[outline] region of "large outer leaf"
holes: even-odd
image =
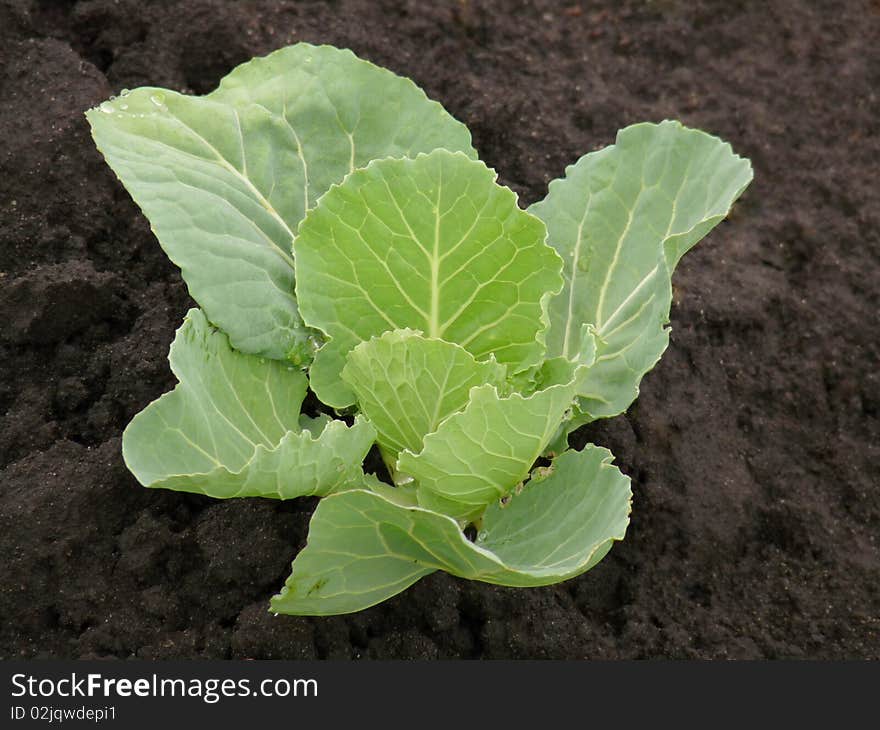
[[[581,420],[615,415],[625,410],[637,395],[640,378],[653,367],[668,344],[667,324],[671,299],[670,275],[681,256],[727,215],[731,205],[753,178],[749,162],[733,154],[729,145],[703,132],[687,129],[674,121],[657,124],[637,124],[620,131],[615,145],[587,155],[566,170],[566,178],[551,182],[547,197],[528,209],[547,224],[550,242],[564,259],[564,288],[550,303],[551,324],[547,339],[548,356],[575,357],[581,345],[583,323],[594,324],[598,347],[596,360],[580,388],[580,408],[587,416]]]
[[[134,418],[123,434],[123,456],[130,470],[144,486],[197,492],[216,497],[259,496],[285,499],[305,495],[324,495],[363,479],[361,464],[374,439],[376,430],[360,418],[351,428],[339,421],[327,423],[316,437],[310,430],[301,430],[299,410],[308,385],[303,372],[291,365],[237,352],[230,347],[226,335],[212,327],[200,310],[192,309],[172,344],[169,361],[180,383],[173,391],[162,396]]]
[[[97,146],[146,215],[166,253],[181,269],[191,294],[211,319],[228,333],[235,347],[244,352],[306,363],[313,348],[294,299],[293,235],[307,208],[335,182],[375,157],[414,155],[441,146],[475,156],[468,131],[411,82],[338,49],[298,44],[240,66],[222,81],[219,89],[205,97],[192,97],[161,89],[142,87],[87,112]]]
[[[302,191],[304,210],[311,208],[324,193],[347,174],[373,160],[388,157],[410,157],[439,148],[462,152],[473,158],[477,158],[468,128],[450,116],[440,104],[427,98],[424,92],[410,80],[356,57],[350,50],[299,43],[240,65],[221,80],[218,88],[208,98],[241,107],[252,103],[260,105],[285,122],[306,170],[306,185]]]
[[[358,611],[393,596],[433,570],[441,569],[459,577],[510,586],[540,586],[568,579],[587,571],[607,553],[613,541],[622,539],[627,529],[631,495],[629,481],[612,465],[609,451],[590,445],[581,452],[568,451],[557,458],[549,476],[533,480],[505,506],[490,506],[476,543],[469,542],[451,518],[365,490],[352,490],[328,497],[321,502],[312,518],[307,546],[294,560],[292,573],[281,593],[272,599],[272,611],[292,614],[321,615]]]
[[[527,475],[552,438],[572,403],[577,387],[577,378],[565,384],[551,386],[526,397],[516,393],[502,398],[492,384],[473,388],[466,409],[447,418],[435,432],[425,437],[423,449],[418,453],[403,450],[398,461],[398,471],[413,477],[417,481],[419,503],[426,508],[445,513],[458,519],[468,519],[492,502],[510,493]]]
[[[546,233],[542,222],[518,208],[513,192],[495,183],[495,173],[480,162],[443,149],[411,159],[374,161],[331,189],[303,221],[296,242],[297,293],[305,322],[330,336],[310,370],[310,384],[321,400],[337,408],[353,404],[354,394],[339,378],[348,352],[360,342],[392,329],[413,328],[427,335],[459,344],[480,360],[494,354],[499,362],[523,369],[541,361],[544,352],[540,338],[544,299],[562,286],[559,257],[544,241]]]
[[[342,377],[356,395],[359,408],[370,420],[377,431],[379,445],[395,459],[401,450],[420,451],[424,437],[433,432],[446,417],[462,409],[467,405],[471,388],[488,383],[500,385],[505,381],[505,368],[492,360],[477,362],[472,355],[460,346],[440,340],[427,338],[411,330],[394,330],[360,344],[349,353]]]

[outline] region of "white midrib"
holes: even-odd
[[[271,204],[253,184],[250,179],[229,162],[209,141],[180,119],[171,115],[177,122],[187,129],[212,151],[218,161],[222,166],[241,180],[261,205],[284,229],[292,242],[294,237],[293,232],[284,220],[278,213]],[[292,256],[275,243],[271,242],[275,249],[285,262],[293,269],[294,265]]]
[[[603,311],[605,307],[605,298],[611,282],[613,274],[617,266],[624,241],[628,234],[633,221],[637,199],[629,209],[626,225],[617,240],[614,253],[611,261],[609,265],[602,285],[600,289],[597,305],[596,314],[596,327],[601,330],[604,324],[603,315]]]
[[[303,167],[303,175],[304,179],[303,188],[303,217],[309,211],[309,179],[308,164],[304,155],[303,148],[300,138],[296,130],[290,122],[287,116],[287,100],[286,91],[282,95],[282,119],[290,130],[297,146],[297,153]],[[259,105],[269,113],[273,113],[267,108]]]
[[[613,330],[608,329],[616,319],[639,293],[646,284],[657,271],[659,264],[653,267],[640,281],[614,311],[604,322],[598,331],[601,336],[608,336]]]
[[[431,295],[429,329],[430,336],[433,338],[440,337],[441,334],[439,320],[439,268],[440,264],[439,253],[440,218],[439,209],[435,209],[435,221],[434,240],[431,261]]]
[[[574,294],[576,285],[580,254],[582,246],[582,235],[587,215],[590,209],[591,195],[586,204],[584,213],[578,226],[575,247],[572,260],[572,269],[568,302],[568,309],[566,321],[566,326],[563,344],[563,356],[567,358],[572,327],[574,312],[573,313],[575,295]]]
[[[355,142],[353,133],[346,130],[344,130],[347,137],[348,137],[350,147],[349,174],[355,170]]]
[[[437,196],[434,208],[435,221],[433,246],[430,264],[431,270],[431,296],[429,326],[429,333],[432,338],[439,338],[443,333],[440,325],[439,316],[440,297],[439,284],[440,252],[440,203],[442,192],[442,168],[440,168],[440,176],[438,180]]]

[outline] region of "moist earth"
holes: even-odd
[[[855,1],[451,2],[183,2],[0,0],[0,532],[0,657],[293,658],[880,658],[880,374],[880,185],[880,3]],[[674,118],[721,136],[754,162],[755,180],[728,219],[683,260],[676,274],[671,346],[626,415],[583,428],[572,441],[608,446],[633,482],[635,504],[627,537],[590,573],[560,585],[530,590],[505,589],[434,574],[392,600],[355,615],[325,618],[273,616],[266,609],[305,540],[313,501],[228,500],[141,488],[126,470],[120,455],[120,433],[133,414],[174,385],[165,355],[191,300],[145,220],[94,148],[82,112],[125,87],[152,85],[203,94],[239,62],[299,40],[338,45],[411,78],[472,129],[477,150],[526,205],[544,196],[547,184],[582,154],[613,142],[615,130],[633,122]]]

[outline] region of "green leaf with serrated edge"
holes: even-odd
[[[180,267],[191,294],[214,322],[228,333],[235,347],[241,351],[306,364],[314,351],[313,334],[302,324],[294,294],[293,236],[307,209],[335,182],[375,157],[413,155],[443,146],[475,157],[469,132],[411,82],[338,49],[298,44],[246,63],[231,72],[216,91],[204,97],[185,96],[169,90],[143,87],[106,102],[87,113],[97,147],[146,215],[168,256]]]
[[[367,421],[359,418],[351,427],[339,420],[331,421],[317,438],[310,431],[288,432],[272,450],[258,444],[251,459],[238,471],[234,472],[222,466],[204,474],[172,475],[144,486],[200,493],[217,498],[246,497],[260,497],[286,499],[307,496],[323,496],[358,484],[362,477],[361,464],[375,437],[375,432]]]
[[[392,330],[360,344],[349,353],[342,374],[343,379],[356,395],[358,407],[369,419],[377,431],[379,445],[395,459],[402,450],[419,451],[425,436],[435,431],[442,420],[465,407],[472,387],[490,383],[500,386],[504,381],[507,370],[492,359],[478,363],[471,354],[458,345],[440,340],[427,338],[412,330]]]
[[[350,427],[340,421],[327,422],[320,431],[301,430],[299,409],[308,386],[303,372],[290,364],[237,352],[230,347],[226,334],[213,328],[199,309],[190,310],[172,345],[169,358],[179,386],[152,403],[134,418],[123,434],[123,456],[128,467],[144,486],[202,493],[214,497],[259,496],[286,499],[299,496],[328,494],[352,483],[363,484],[361,464],[375,437],[375,429],[361,417]]]
[[[615,145],[585,156],[566,170],[566,178],[551,182],[547,197],[528,209],[547,224],[550,242],[564,259],[564,288],[550,303],[551,326],[546,339],[549,356],[573,357],[580,344],[583,323],[593,324],[598,343],[596,361],[585,377],[579,393],[580,422],[623,412],[637,395],[640,378],[655,364],[668,344],[667,325],[671,300],[670,275],[681,256],[721,221],[752,178],[750,162],[735,155],[728,144],[708,134],[668,121],[658,124],[637,124],[620,131]]]
[[[531,374],[529,382],[519,391],[524,395],[555,385],[571,383],[574,378],[583,379],[588,372],[589,366],[593,364],[596,354],[596,341],[589,325],[584,325],[580,350],[575,360],[559,356],[547,360],[535,371]],[[545,446],[542,456],[552,458],[568,449],[568,435],[575,427],[572,420],[580,414],[574,402],[570,411],[566,411],[565,418],[558,426],[554,435]]]
[[[299,422],[300,428],[304,431],[309,431],[315,437],[319,436],[328,423],[334,421],[329,415],[322,413],[315,417],[313,417],[303,414],[299,416]]]
[[[591,325],[584,325],[581,337],[581,345],[577,354],[572,360],[567,357],[559,356],[549,358],[537,366],[527,371],[517,374],[509,379],[514,390],[525,396],[554,385],[564,385],[570,383],[576,375],[583,377],[586,373],[586,368],[593,364],[595,360],[597,343]]]
[[[581,451],[569,450],[556,457],[549,468],[541,469],[542,475],[533,477],[520,494],[513,496],[507,505],[495,502],[484,513],[477,545],[492,552],[511,570],[527,572],[532,578],[552,578],[553,582],[580,574],[597,562],[590,558],[585,546],[597,546],[623,539],[629,520],[631,495],[630,482],[612,463],[614,456],[606,449],[589,444]]]
[[[439,569],[463,578],[502,585],[522,587],[546,585],[570,579],[593,567],[609,550],[613,541],[623,539],[627,527],[631,496],[629,480],[612,465],[609,451],[590,445],[581,452],[570,451],[559,456],[543,478],[534,478],[504,506],[497,504],[487,509],[476,543],[468,541],[452,518],[418,507],[398,504],[382,495],[364,490],[352,490],[323,499],[313,516],[307,544],[294,561],[291,575],[281,593],[272,599],[271,611],[300,615],[325,615],[359,611],[397,594],[426,574]]]
[[[421,452],[403,451],[398,460],[398,472],[414,477],[418,486],[419,503],[424,507],[464,520],[470,519],[488,504],[508,494],[524,479],[553,436],[571,405],[578,385],[578,378],[574,377],[568,383],[551,386],[526,397],[516,393],[502,398],[493,385],[472,388],[466,408],[442,422],[436,431],[426,436]]]
[[[410,159],[378,160],[348,176],[342,184],[333,187],[305,217],[296,241],[297,294],[305,323],[321,330],[330,338],[317,355],[310,371],[310,385],[323,402],[338,408],[354,404],[354,393],[339,379],[347,353],[359,343],[389,330],[409,328],[421,331],[428,337],[459,344],[481,361],[493,353],[498,362],[510,365],[513,371],[527,368],[542,361],[546,298],[561,287],[561,260],[545,242],[545,228],[539,220],[518,208],[514,192],[495,183],[495,173],[480,162],[444,149]]]

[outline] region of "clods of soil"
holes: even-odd
[[[0,657],[488,658],[791,657],[880,658],[880,185],[880,6],[875,2],[738,1],[516,2],[362,0],[146,3],[135,0],[0,0],[0,500]],[[203,94],[237,63],[298,40],[339,45],[412,78],[472,129],[480,155],[530,204],[581,154],[612,142],[616,129],[636,121],[674,118],[722,136],[754,163],[756,179],[727,222],[684,259],[676,275],[671,347],[627,415],[582,429],[575,439],[609,446],[634,484],[635,505],[629,534],[595,570],[575,580],[545,589],[507,590],[435,574],[384,605],[351,616],[327,618],[272,617],[265,608],[305,538],[313,502],[225,501],[140,488],[121,463],[120,433],[132,415],[175,384],[166,362],[167,347],[190,302],[178,273],[163,255],[146,222],[92,145],[82,111],[124,88],[147,84]]]

